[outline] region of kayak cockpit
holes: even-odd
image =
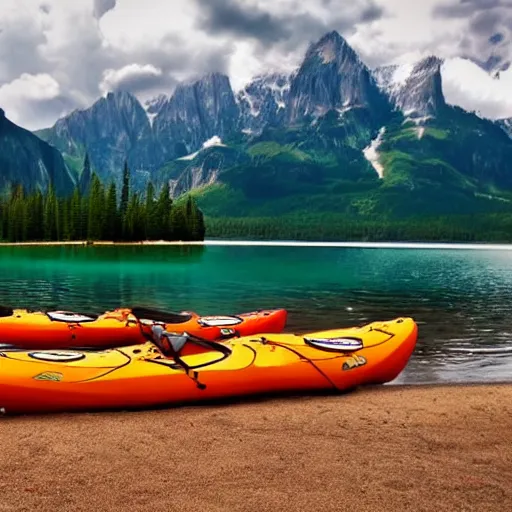
[[[142,307],[136,306],[131,308],[131,312],[141,323],[156,322],[170,324],[180,324],[185,323],[191,320],[193,316],[192,314],[184,312],[168,312]]]
[[[163,364],[169,365],[169,359],[172,358],[174,367],[182,368],[185,372],[196,384],[199,389],[204,389],[204,384],[199,382],[197,369],[216,364],[228,358],[232,352],[231,348],[218,342],[213,342],[184,333],[177,334],[167,332],[161,325],[153,325],[152,328],[153,341],[160,351],[166,360]],[[207,350],[196,355],[207,355],[206,360],[198,361],[197,364],[190,364],[188,360],[184,361],[183,350],[188,343]],[[158,363],[162,364],[163,360],[153,359],[152,362]],[[215,354],[219,354],[218,356],[208,357]],[[191,358],[195,358],[192,354]]]
[[[6,306],[0,305],[0,317],[6,317],[13,316],[14,312],[14,309],[10,307]]]

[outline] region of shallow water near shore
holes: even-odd
[[[0,303],[18,307],[71,309],[79,311],[99,312],[120,306],[142,305],[171,310],[194,310],[202,314],[236,313],[261,308],[283,307],[289,310],[288,332],[303,332],[347,326],[402,316],[412,316],[419,325],[418,346],[408,366],[393,383],[473,382],[512,381],[512,251],[501,248],[424,248],[315,247],[299,244],[295,246],[221,245],[135,246],[8,246],[0,247]]]

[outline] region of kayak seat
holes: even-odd
[[[6,306],[0,305],[0,317],[8,317],[13,315],[14,313],[14,312],[13,308]]]
[[[168,333],[161,325],[154,325],[152,328],[152,333],[154,342],[165,356],[174,356],[180,353],[188,339],[188,334],[174,334]]]
[[[169,324],[179,324],[187,322],[193,317],[190,313],[166,312],[162,311],[143,307],[134,307],[130,309],[132,313],[138,320],[149,320]]]
[[[183,348],[187,342],[201,346],[211,350],[220,352],[222,356],[218,361],[223,359],[231,354],[232,349],[218,342],[211,341],[191,335],[185,332],[181,333],[174,333],[166,331],[164,327],[160,325],[153,325],[151,329],[152,333],[152,339],[155,344],[162,352],[165,356],[175,358],[182,366],[186,367],[185,363],[180,359],[179,355]],[[212,362],[202,364],[201,366],[212,364],[217,361],[210,361]]]

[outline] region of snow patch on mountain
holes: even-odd
[[[385,66],[375,69],[372,73],[380,89],[387,93],[393,101],[397,97],[411,75],[415,65],[414,62],[402,64]]]
[[[276,125],[283,121],[285,112],[288,104],[288,97],[290,89],[291,79],[289,75],[278,73],[270,73],[272,74],[259,75],[237,92],[236,97],[237,102],[240,112],[240,130],[251,130],[252,133],[260,133],[265,126],[272,125]]]
[[[247,89],[243,89],[243,90],[239,92],[238,98],[238,102],[246,102],[249,108],[249,112],[251,116],[256,117],[260,114],[260,110],[256,106],[257,99],[250,94]]]
[[[176,160],[192,160],[202,151],[207,148],[216,146],[227,147],[226,144],[224,144],[219,136],[215,135],[203,143],[201,149],[195,152],[185,156],[179,158]]]
[[[363,149],[363,153],[366,159],[370,162],[380,178],[383,178],[384,171],[384,167],[379,161],[379,154],[377,150],[382,142],[383,137],[385,133],[385,127],[381,127],[376,138],[371,141],[367,147]]]
[[[501,129],[504,130],[507,135],[512,139],[512,118],[507,118],[509,119],[500,119],[496,121],[496,122]]]
[[[237,94],[238,104],[246,102],[249,108],[249,112],[253,117],[257,117],[265,107],[265,103],[273,102],[279,109],[284,109],[286,105],[286,96],[290,88],[290,76],[273,73],[274,74],[260,75],[257,76],[241,90]]]
[[[143,107],[146,112],[149,121],[151,126],[153,126],[154,119],[155,119],[169,99],[165,94],[161,94],[156,97],[148,100],[144,102]]]
[[[433,116],[427,115],[426,116],[416,117],[406,117],[403,122],[402,125],[412,122],[416,125],[416,132],[418,136],[418,139],[421,139],[425,132],[425,126],[424,126],[429,119],[433,119]],[[405,111],[403,115],[414,114],[414,111],[409,111],[407,114]]]

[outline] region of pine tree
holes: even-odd
[[[159,224],[157,203],[154,196],[154,188],[151,180],[148,184],[146,192],[145,217],[146,223],[146,230],[145,228],[146,239],[151,240],[155,240],[158,238],[159,230]]]
[[[140,203],[138,194],[133,194],[130,198],[125,217],[125,229],[124,227],[125,240],[134,241],[138,241],[143,239],[145,229],[142,212],[143,208]]]
[[[82,172],[80,176],[79,183],[79,191],[81,196],[88,195],[90,189],[92,177],[90,162],[88,153],[86,152],[84,159],[83,167]]]
[[[130,193],[130,173],[127,161],[125,160],[123,172],[122,185],[121,195],[120,210],[121,219],[123,223],[124,223],[129,201]]]
[[[105,213],[104,209],[105,205],[105,200],[103,187],[97,175],[93,173],[90,192],[88,200],[88,217],[87,238],[90,240],[100,240],[103,238]]]
[[[187,220],[185,206],[181,201],[181,203],[173,205],[169,216],[170,222],[170,230],[172,233],[172,238],[170,239],[177,240],[186,241],[188,238]]]
[[[70,216],[70,198],[64,197],[58,199],[57,203],[59,223],[58,240],[70,240],[71,236],[70,231],[71,227]]]
[[[28,236],[33,240],[44,240],[44,233],[43,224],[42,220],[44,215],[44,198],[42,192],[38,189],[34,195],[29,214],[29,219],[30,233]]]
[[[171,234],[170,216],[172,205],[172,201],[170,197],[170,190],[169,183],[166,181],[162,188],[157,201],[156,208],[155,218],[158,228],[155,233],[158,239],[168,240],[172,239]]]
[[[8,208],[9,213],[8,236],[9,240],[16,242],[24,241],[27,237],[28,217],[27,206],[25,198],[25,192],[22,185],[18,185],[11,188],[11,196]]]
[[[70,207],[70,236],[71,240],[82,240],[84,237],[83,216],[82,209],[82,200],[80,194],[79,188],[76,187],[71,198]]]
[[[50,184],[44,199],[43,212],[44,240],[54,241],[58,240],[59,230],[59,215],[56,195],[52,184]]]
[[[121,235],[121,228],[117,206],[117,195],[115,182],[112,182],[109,187],[106,200],[106,218],[105,237],[109,240],[116,241]]]
[[[189,195],[187,199],[185,215],[186,215],[187,230],[188,240],[198,241],[199,240],[204,240],[205,232],[205,227],[203,215],[199,209],[194,199]]]

